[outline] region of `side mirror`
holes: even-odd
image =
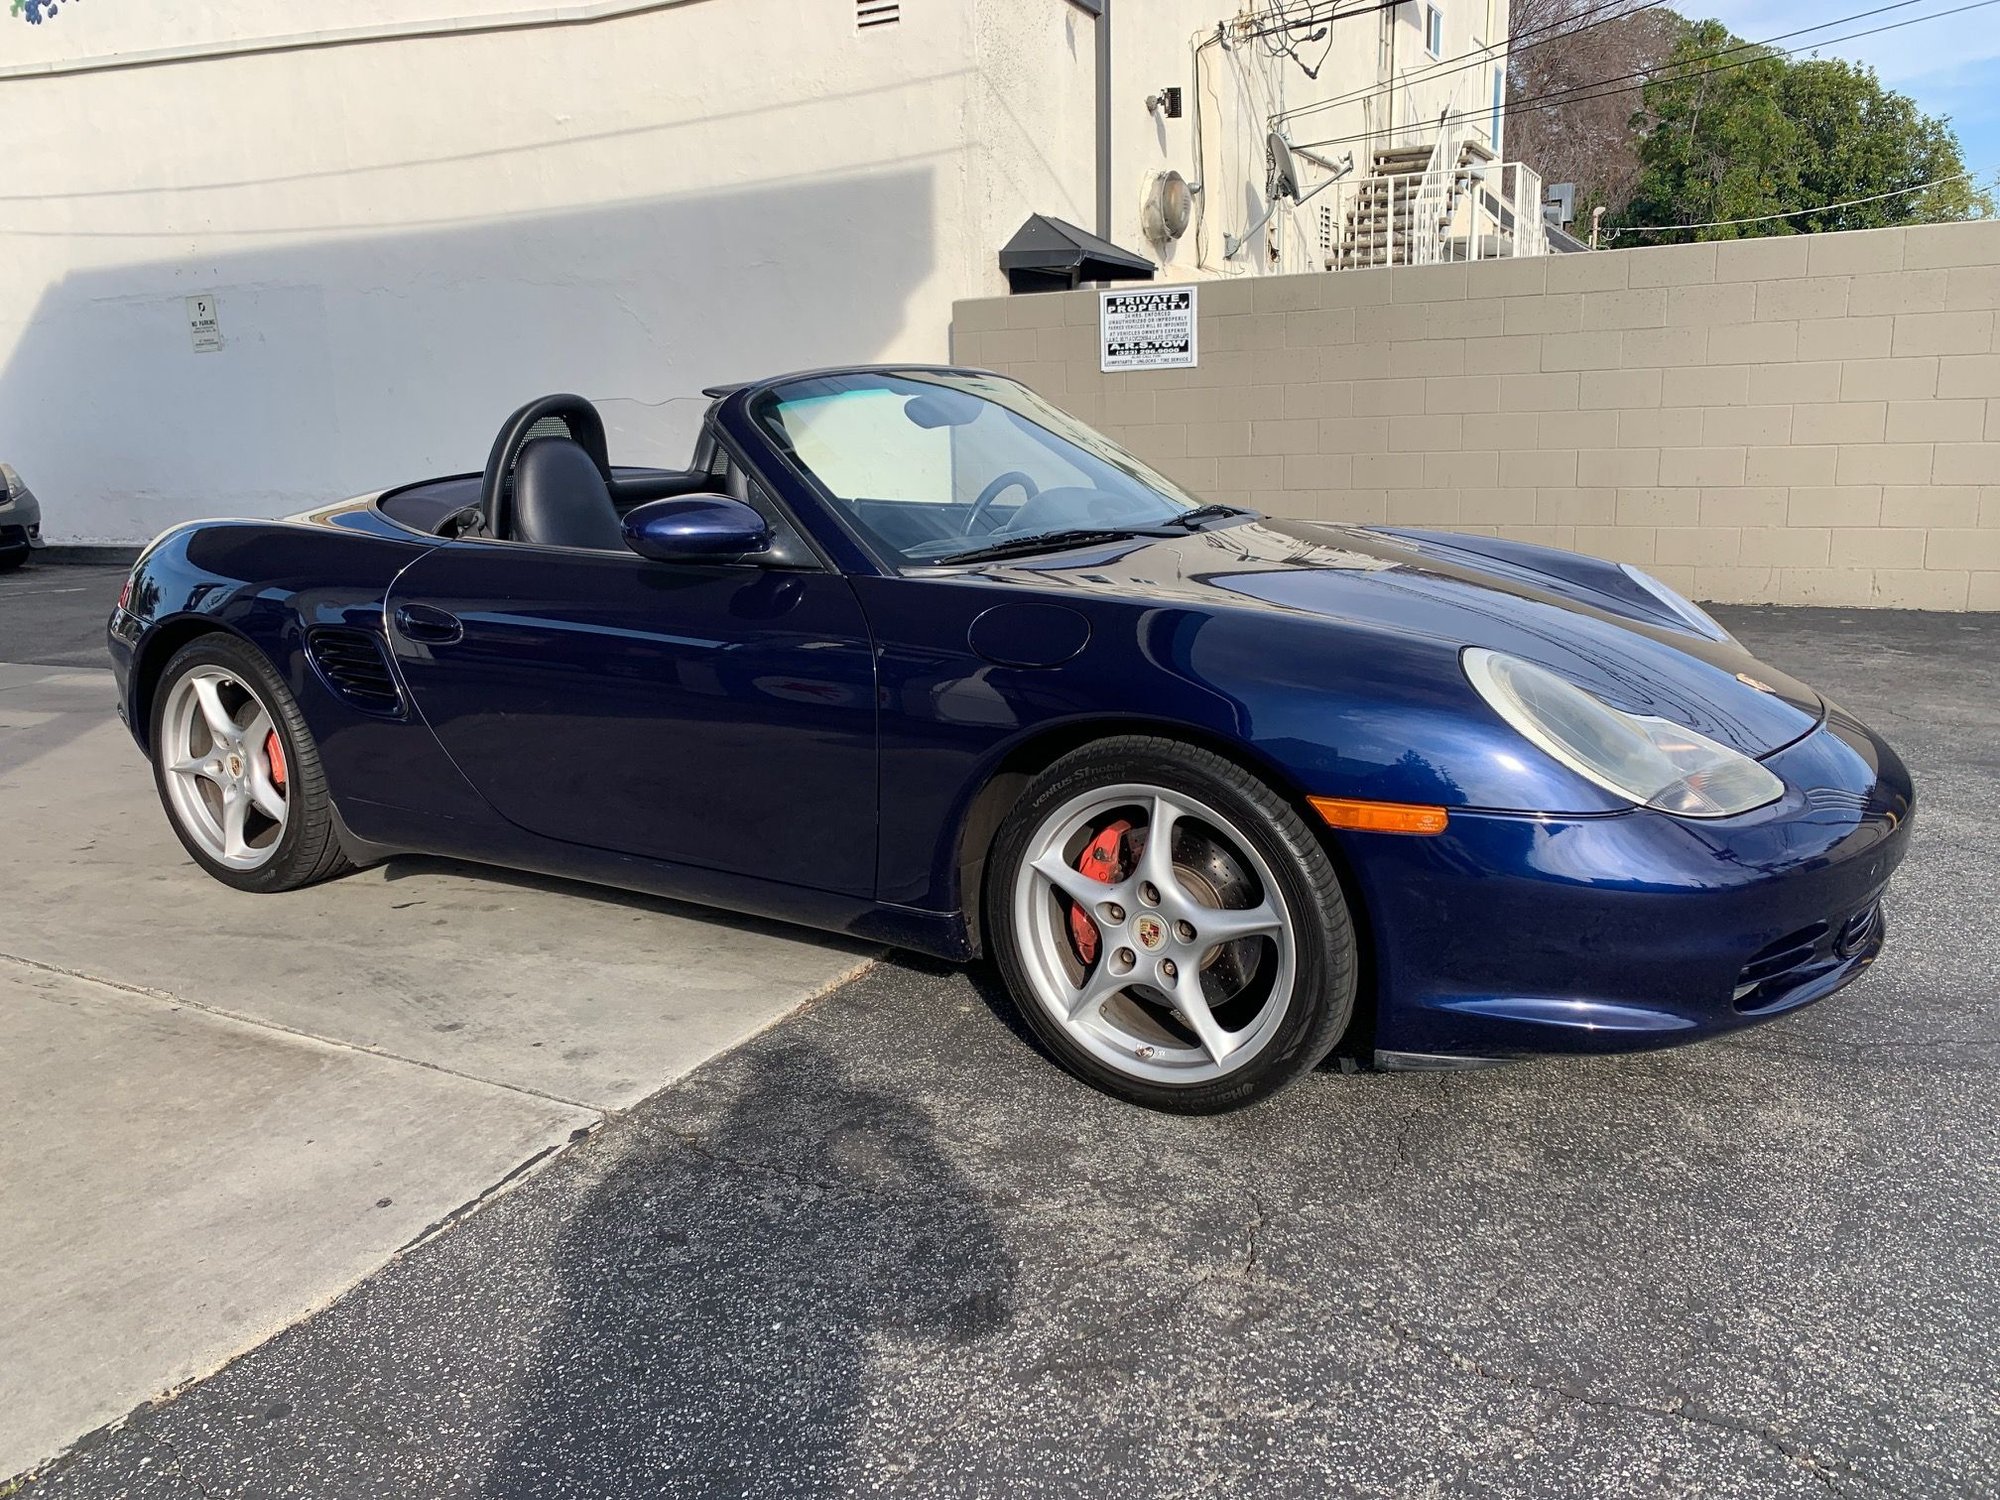
[[[772,543],[772,533],[764,518],[750,506],[727,496],[709,493],[666,498],[642,504],[624,516],[623,535],[627,546],[643,557],[666,562],[712,561],[765,551]]]

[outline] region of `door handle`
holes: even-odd
[[[404,604],[395,608],[393,618],[398,632],[411,641],[436,644],[448,644],[460,640],[463,635],[462,623],[456,616],[442,609],[423,604]]]

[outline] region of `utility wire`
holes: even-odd
[[[1788,49],[1772,47],[1749,56],[1703,69],[1697,65],[1733,51],[1767,47],[1767,43],[1751,43],[1686,61],[1651,74],[1640,72],[1568,87],[1508,103],[1507,109],[1555,108],[1631,91],[1633,80],[1668,82],[1705,76],[1856,39],[1988,7],[2000,0],[1972,0],[1972,3]],[[1346,136],[1303,143],[1293,149],[1306,149],[1361,142],[1402,133],[1403,127],[1387,127]],[[1809,29],[1815,31],[1880,12],[1864,12]],[[1900,4],[1915,4],[1917,0],[1900,0]]]
[[[1340,0],[1331,0],[1323,15],[1318,8],[1320,0],[1305,0],[1306,14],[1297,17],[1288,7],[1294,0],[1270,0],[1272,23],[1249,29],[1223,22],[1201,38],[1194,48],[1194,125],[1197,160],[1205,185],[1206,165],[1203,144],[1203,64],[1205,51],[1216,46],[1233,55],[1232,36],[1239,45],[1277,32],[1295,30],[1325,21],[1330,32],[1332,22],[1394,10],[1403,0],[1385,0],[1342,12]],[[1565,41],[1585,30],[1668,4],[1671,0],[1650,0],[1634,7],[1629,0],[1600,0],[1597,4],[1571,16],[1556,18],[1511,35],[1504,56],[1510,57],[1556,41]],[[1495,59],[1490,54],[1473,62],[1448,67],[1442,63],[1402,77],[1405,85],[1489,65]],[[1195,210],[1196,264],[1206,266],[1205,228],[1207,192],[1197,192]],[[1363,99],[1380,88],[1372,87],[1295,111],[1274,113],[1268,120],[1273,128],[1290,115]],[[1291,56],[1312,77],[1316,70],[1307,68],[1291,46],[1273,47],[1267,41],[1265,50],[1275,57]],[[1902,4],[1915,4],[1920,0],[1898,0]]]
[[[1568,41],[1589,30],[1669,5],[1671,0],[1648,0],[1645,4],[1630,6],[1628,0],[1604,0],[1603,4],[1560,21],[1553,21],[1510,35],[1506,47],[1470,61],[1436,65],[1401,75],[1394,85],[1374,84],[1327,100],[1315,101],[1272,117],[1272,126],[1293,118],[1358,103],[1396,87],[1405,88],[1511,60],[1546,45]],[[1916,4],[1920,0],[1899,0],[1900,4]],[[1522,41],[1535,36],[1540,40]]]
[[[1852,38],[1848,37],[1831,38],[1789,49],[1773,48],[1773,44],[1919,4],[1926,0],[1892,0],[1892,3],[1777,35],[1757,42],[1736,42],[1712,52],[1701,54],[1674,66],[1686,69],[1707,62],[1745,52],[1757,52],[1757,56],[1742,61],[1755,62],[1770,53],[1759,49],[1771,49],[1787,55]],[[1527,104],[1539,99],[1554,99],[1566,93],[1600,89],[1613,84],[1622,86],[1611,92],[1622,92],[1635,83],[1642,83],[1653,75],[1653,70],[1641,69],[1627,74],[1571,85],[1516,103]],[[1313,103],[1289,113],[1294,116],[1315,112],[1362,100],[1374,94],[1386,92],[1392,85],[1375,85],[1368,89],[1356,91],[1344,98]],[[1420,81],[1444,75],[1438,71],[1412,77],[1411,81]],[[1914,24],[1931,16],[1912,17],[1884,29],[1892,29],[1894,25]],[[1605,24],[1618,17],[1608,16],[1601,20],[1590,22],[1590,26]],[[1543,42],[1567,39],[1571,32],[1556,37],[1545,38]],[[1874,35],[1874,30],[1854,34],[1859,36]],[[1487,60],[1482,59],[1470,67],[1484,66]],[[1955,13],[1946,10],[1934,14],[1945,15]],[[1604,97],[1594,92],[1589,97]]]
[[[1615,227],[1605,232],[1608,238],[1630,233],[1647,234],[1739,226],[1808,216],[1881,201],[1961,181],[1983,177],[1993,168],[1961,173],[1900,189],[1845,201],[1790,211],[1701,223]]]
[[[1405,0],[1381,0],[1346,11],[1339,9],[1340,0],[1333,0],[1323,17],[1311,9],[1304,19],[1289,19],[1280,11],[1274,10],[1274,22],[1250,26],[1235,33],[1239,40],[1254,40],[1282,32],[1292,31],[1319,23],[1353,19],[1366,15],[1397,8]]]

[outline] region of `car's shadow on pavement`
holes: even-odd
[[[765,1493],[775,1476],[832,1483],[850,1438],[865,1420],[865,1375],[876,1360],[927,1365],[1006,1326],[1014,1268],[978,1195],[934,1144],[930,1118],[909,1104],[867,1087],[837,1082],[842,1065],[809,1039],[786,1040],[698,1075],[667,1110],[641,1109],[628,1144],[585,1193],[541,1261],[552,1282],[530,1369],[500,1427],[508,1437],[486,1469],[482,1493],[495,1497],[704,1495]]]
[[[443,856],[420,854],[397,854],[364,869],[379,868],[383,879],[391,883],[423,876],[447,876],[523,890],[568,896],[637,911],[676,917],[745,932],[772,934],[845,945],[862,952],[868,945],[861,940],[800,925],[621,888]]]

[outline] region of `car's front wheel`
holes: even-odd
[[[1000,969],[1026,1021],[1062,1063],[1089,1083],[1147,1107],[1191,1113],[1219,1112],[1254,1102],[1315,1065],[1337,1044],[1349,1021],[1355,993],[1354,932],[1338,878],[1325,851],[1293,807],[1267,785],[1215,753],[1150,736],[1102,740],[1066,756],[1033,780],[998,834],[987,889],[988,930]]]
[[[349,867],[334,830],[332,810],[317,750],[294,699],[260,652],[233,637],[214,633],[191,642],[170,659],[154,694],[150,738],[156,786],[175,832],[192,857],[215,878],[245,891],[291,891]]]

